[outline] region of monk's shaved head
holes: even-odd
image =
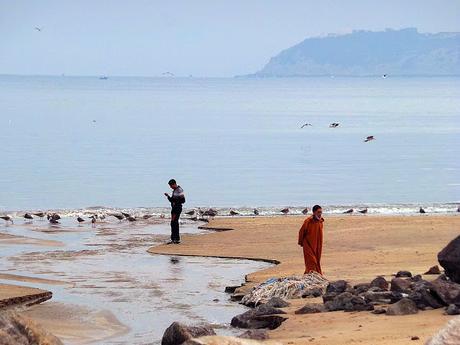
[[[314,205],[312,209],[313,212],[316,212],[318,209],[322,209],[323,208],[319,205]]]

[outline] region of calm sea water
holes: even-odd
[[[460,78],[360,78],[240,79],[111,78],[104,80],[92,77],[30,77],[0,76],[0,143],[2,150],[2,165],[0,171],[0,211],[57,208],[76,208],[100,205],[111,207],[168,207],[163,195],[168,190],[167,181],[175,177],[187,193],[187,206],[241,206],[310,205],[317,203],[328,205],[434,203],[454,203],[460,200],[460,162],[458,155],[460,140]],[[374,134],[376,141],[364,143],[363,138]],[[341,123],[337,129],[328,128],[331,122]],[[306,121],[314,126],[299,129]]]

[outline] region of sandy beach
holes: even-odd
[[[353,283],[367,282],[379,275],[383,275],[388,279],[399,270],[408,270],[416,274],[422,274],[430,267],[437,264],[437,253],[459,233],[460,217],[456,216],[345,216],[325,217],[325,239],[322,264],[325,277],[330,280],[345,279]],[[184,236],[182,244],[171,246],[161,246],[150,248],[149,252],[153,254],[165,254],[248,258],[261,260],[278,261],[278,265],[250,274],[246,278],[248,284],[241,290],[246,291],[255,284],[271,277],[279,277],[303,273],[304,267],[301,249],[297,244],[297,235],[304,217],[294,216],[282,216],[278,217],[236,218],[219,218],[212,221],[208,227],[234,229],[202,235]],[[387,316],[375,315],[368,312],[353,313],[337,312],[319,314],[295,315],[294,311],[305,304],[307,300],[292,300],[292,306],[286,309],[289,319],[277,329],[270,332],[270,337],[286,344],[336,344],[406,344],[415,343],[410,338],[417,335],[423,341],[433,334],[452,317],[443,315],[444,309],[423,311],[415,315],[401,316]],[[307,301],[314,302],[314,298]]]

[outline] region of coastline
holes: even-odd
[[[323,259],[323,268],[326,276],[330,281],[344,279],[353,284],[368,281],[379,275],[389,278],[399,270],[408,270],[416,274],[422,274],[430,267],[437,264],[437,253],[459,233],[460,217],[456,215],[421,215],[417,217],[395,216],[348,216],[326,217]],[[297,246],[297,233],[304,218],[300,216],[259,217],[217,218],[210,222],[209,227],[224,228],[232,228],[233,230],[183,237],[182,245],[174,246],[162,245],[150,248],[147,252],[154,254],[227,257],[278,262],[280,264],[247,275],[245,285],[235,292],[244,294],[255,285],[271,277],[279,277],[303,273],[304,265],[300,247]],[[335,312],[306,315],[295,315],[294,311],[305,304],[307,300],[290,300],[292,306],[285,309],[289,319],[277,329],[269,332],[272,339],[291,344],[304,344],[306,339],[314,344],[352,344],[356,343],[373,344],[408,344],[413,335],[425,340],[445,324],[451,317],[443,315],[443,310],[422,311],[418,314],[399,317],[381,316],[368,313],[355,313]],[[314,298],[307,302],[317,302]]]

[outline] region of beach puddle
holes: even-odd
[[[144,221],[131,224],[126,222],[74,225],[74,219],[63,219],[60,225],[51,227],[47,222],[38,220],[33,223],[17,224],[0,227],[0,231],[10,240],[13,235],[18,245],[0,241],[1,259],[0,282],[35,287],[53,291],[53,300],[33,307],[26,312],[69,344],[93,343],[98,344],[146,344],[159,343],[164,330],[174,321],[192,324],[206,322],[215,325],[218,333],[227,334],[235,332],[228,325],[233,316],[244,311],[245,307],[230,301],[228,295],[224,293],[225,286],[243,283],[245,274],[265,268],[270,264],[254,261],[211,258],[152,255],[146,252],[149,247],[168,241],[170,224],[166,221]],[[182,226],[182,233],[199,234],[198,224],[185,222]],[[65,317],[69,310],[73,313],[73,317]]]

